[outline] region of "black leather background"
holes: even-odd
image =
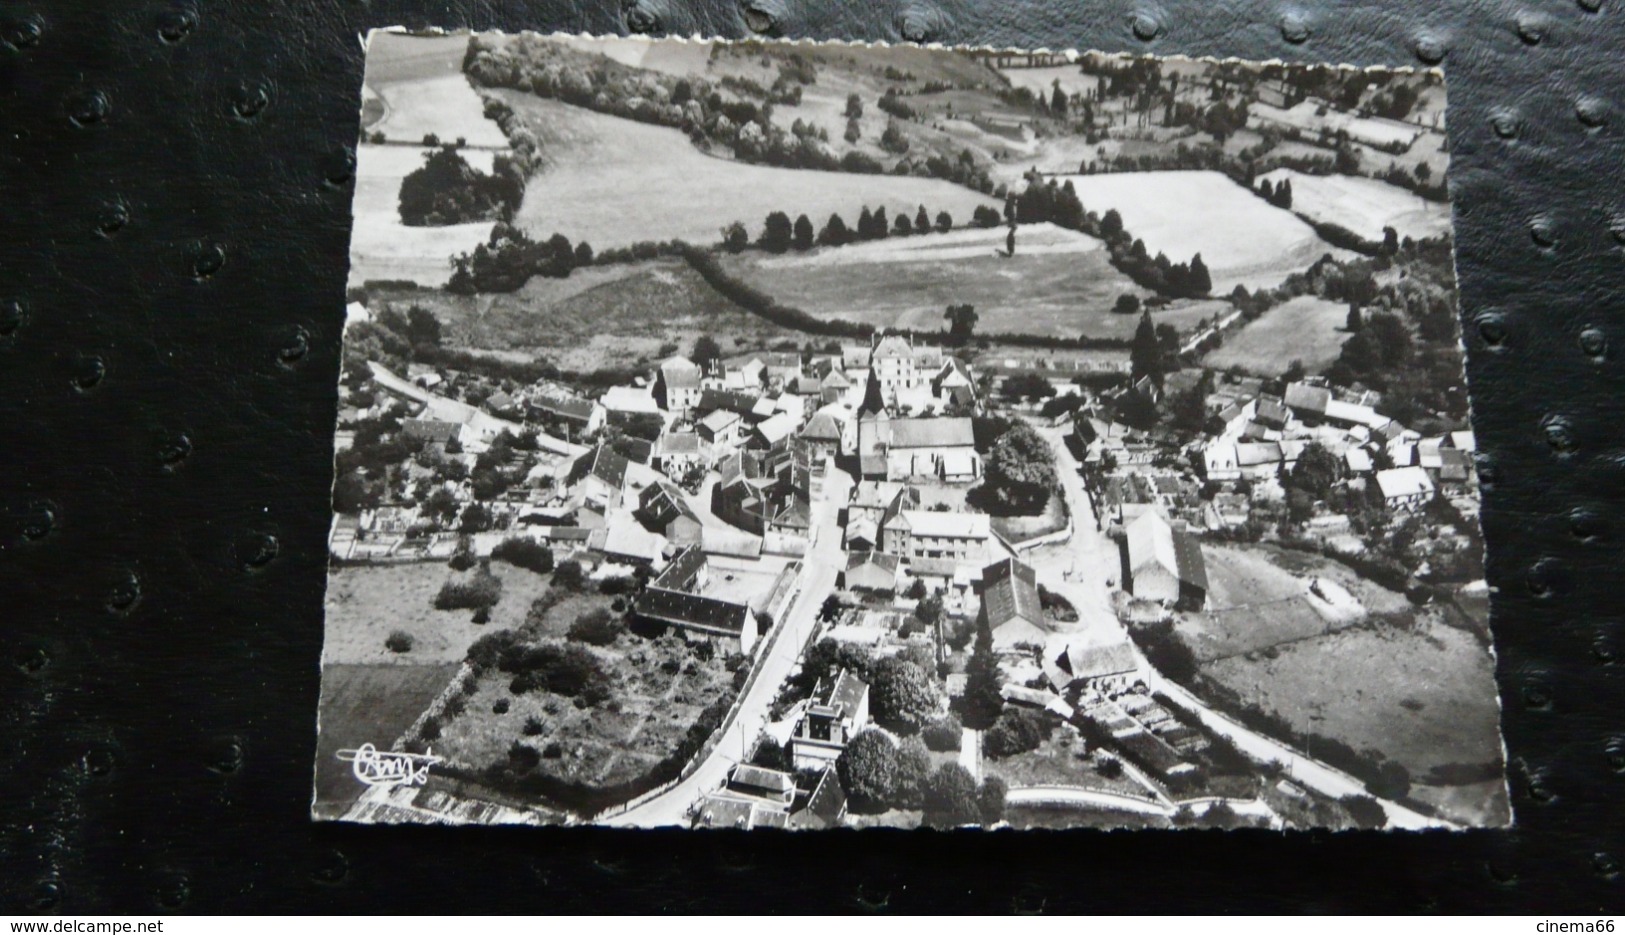
[[[0,0],[0,723],[0,912],[420,912],[824,911],[933,912],[1593,912],[1620,908],[1625,840],[1625,588],[1620,543],[1625,531],[1625,249],[1625,3],[1620,0],[1206,0],[863,0],[744,0],[658,0],[388,2]],[[750,35],[752,25],[781,36],[1062,47],[1397,65],[1442,64],[1448,76],[1459,265],[1485,496],[1496,636],[1517,829],[1508,832],[1415,836],[1237,833],[840,833],[821,835],[335,827],[307,821],[318,683],[331,448],[364,30],[391,24]]]

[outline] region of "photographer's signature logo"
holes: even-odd
[[[370,786],[384,786],[423,785],[427,780],[430,766],[443,762],[443,758],[433,755],[432,750],[422,754],[378,750],[368,742],[359,748],[339,750],[336,755],[339,760],[352,763],[352,771],[358,780]]]

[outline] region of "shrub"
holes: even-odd
[[[544,729],[543,721],[533,716],[527,719],[522,729],[523,734],[527,736],[536,736],[541,734]]]
[[[488,573],[481,572],[462,582],[451,580],[445,582],[432,603],[436,609],[443,610],[489,608],[499,601],[502,590],[501,579]]]
[[[1104,778],[1115,779],[1122,777],[1124,770],[1121,761],[1113,757],[1106,756],[1100,758],[1095,765],[1095,771]]]
[[[414,639],[412,635],[402,630],[395,630],[390,633],[385,642],[385,646],[392,652],[399,654],[410,652],[414,645]]]
[[[978,822],[981,812],[976,782],[967,770],[957,763],[943,763],[932,773],[926,783],[924,798],[924,809],[931,824],[951,827]]]
[[[921,737],[928,750],[939,752],[960,751],[962,740],[962,725],[956,716],[950,714],[937,718],[926,724],[921,733]]]
[[[510,701],[504,697],[495,701],[492,706],[492,712],[499,715],[507,713],[510,709]]]
[[[598,608],[577,617],[568,630],[567,635],[570,640],[601,646],[612,645],[625,629],[624,623],[613,616],[605,608]]]
[[[554,569],[554,560],[551,548],[544,544],[524,537],[509,537],[499,542],[490,554],[493,559],[506,562],[513,566],[544,574]]]
[[[563,749],[561,744],[556,742],[549,742],[542,750],[542,757],[546,759],[557,759],[563,756]]]
[[[1346,796],[1339,801],[1348,812],[1351,819],[1360,829],[1380,829],[1386,827],[1388,819],[1386,811],[1379,802],[1369,796]]]
[[[419,738],[424,741],[434,741],[440,737],[441,725],[438,718],[432,716],[425,719],[420,727]]]
[[[593,653],[580,646],[551,643],[532,644],[514,643],[500,650],[497,663],[498,670],[515,675],[509,686],[515,695],[534,690],[546,691],[569,697],[581,697],[591,706],[608,698],[608,676]]]
[[[510,746],[508,753],[509,763],[512,768],[519,771],[534,770],[540,763],[541,755],[534,747],[515,741]]]
[[[572,559],[560,563],[555,567],[551,581],[553,587],[576,591],[581,590],[585,582],[585,573],[580,563]]]
[[[1004,820],[1006,809],[1007,787],[1005,782],[997,776],[989,776],[983,782],[977,798],[979,816],[983,826],[990,826]]]
[[[476,609],[471,619],[472,623],[482,625],[489,622],[491,616],[489,607],[481,607]]]

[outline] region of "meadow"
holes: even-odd
[[[886,207],[889,215],[905,209],[911,217],[922,203],[933,216],[944,209],[963,223],[978,205],[999,206],[996,200],[951,183],[933,179],[787,169],[736,162],[703,154],[678,130],[632,121],[505,89],[496,93],[511,104],[538,137],[546,165],[532,178],[516,221],[538,238],[560,233],[577,242],[585,240],[596,250],[679,237],[703,245],[719,242],[721,229],[738,220],[756,237],[767,214],[781,210],[793,217],[805,213],[821,228],[832,213],[840,213],[850,228],[863,208]]]
[[[1293,197],[1292,210],[1316,221],[1337,224],[1368,240],[1382,241],[1384,226],[1392,226],[1401,237],[1432,238],[1449,232],[1451,219],[1449,205],[1424,199],[1406,190],[1383,181],[1357,176],[1313,176],[1282,168],[1259,177],[1277,186],[1283,179],[1290,179]]]
[[[1274,207],[1217,171],[1169,171],[1057,176],[1059,181],[1071,180],[1085,209],[1099,213],[1116,208],[1130,234],[1141,239],[1152,256],[1161,251],[1177,262],[1185,262],[1199,252],[1210,271],[1214,295],[1228,294],[1238,283],[1252,290],[1277,286],[1292,272],[1301,272],[1326,253],[1343,259],[1356,255],[1327,245],[1308,224],[1282,209]]]
[[[446,284],[451,274],[451,257],[469,251],[489,238],[493,223],[481,222],[437,227],[415,227],[402,224],[399,215],[399,190],[404,176],[423,164],[423,151],[420,147],[364,144],[357,147],[355,191],[352,207],[353,225],[351,237],[349,285],[355,286],[370,280],[408,280],[428,287]],[[465,154],[474,165],[489,164],[493,153],[471,150]]]
[[[1281,109],[1262,102],[1255,102],[1250,108],[1251,120],[1261,123],[1295,128],[1311,135],[1318,134],[1322,127],[1334,133],[1340,130],[1347,132],[1352,140],[1376,147],[1398,144],[1408,145],[1424,132],[1422,128],[1410,123],[1377,117],[1363,117],[1331,109],[1323,115],[1316,112],[1324,103],[1312,98],[1300,102],[1290,109]]]
[[[366,743],[385,750],[417,719],[446,687],[458,669],[458,664],[444,662],[426,665],[377,665],[327,664],[322,665],[316,757],[314,814],[322,818],[337,818],[343,814],[366,787],[354,778],[350,766],[335,756],[340,749],[354,749]]]
[[[482,102],[462,73],[462,62],[468,39],[467,35],[441,36],[414,36],[378,31],[370,37],[364,83],[383,103],[382,117],[368,126],[368,132],[382,132],[389,141],[419,142],[430,132],[449,142],[461,137],[472,147],[507,148],[507,141],[499,126],[484,116]]]
[[[583,268],[562,279],[534,277],[517,292],[464,297],[442,292],[380,292],[378,299],[402,311],[416,304],[432,311],[443,323],[447,342],[458,346],[516,353],[537,353],[564,369],[579,371],[650,364],[668,355],[672,344],[687,352],[702,333],[714,337],[726,351],[763,349],[782,340],[805,341],[806,335],[774,325],[743,310],[718,294],[681,260],[657,260]]]
[[[1310,372],[1317,372],[1335,361],[1350,333],[1346,331],[1347,305],[1311,296],[1299,296],[1266,311],[1258,318],[1224,334],[1223,344],[1203,359],[1203,366],[1223,370],[1235,367],[1247,372],[1267,376],[1278,375],[1287,363],[1298,359]]]
[[[822,318],[861,321],[878,326],[938,331],[946,327],[943,316],[948,305],[969,303],[977,309],[977,332],[1129,338],[1139,318],[1109,311],[1120,294],[1147,295],[1112,266],[1100,240],[1044,223],[1019,227],[1015,256],[1004,256],[1005,229],[972,229],[883,240],[781,255],[752,252],[723,259],[729,271],[783,302]]]

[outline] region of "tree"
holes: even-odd
[[[1067,111],[1067,96],[1061,87],[1058,78],[1053,83],[1053,93],[1051,99],[1050,108],[1053,115],[1058,118],[1063,118]]]
[[[923,805],[928,781],[930,777],[932,760],[926,747],[919,737],[907,737],[897,747],[897,766],[891,795],[886,803],[893,808],[910,809],[919,808]]]
[[[915,732],[938,709],[938,696],[933,679],[916,665],[894,656],[883,659],[876,663],[871,672],[871,701],[873,717],[882,726],[905,733]]]
[[[1037,749],[1051,733],[1053,725],[1044,713],[1024,708],[1006,708],[993,727],[986,732],[983,739],[983,747],[987,755],[997,758],[1012,756]]]
[[[560,563],[555,567],[550,583],[552,587],[572,591],[580,591],[585,583],[585,573],[579,562],[572,559]]]
[[[927,749],[940,752],[948,752],[960,750],[962,742],[962,723],[950,712],[927,723],[922,730],[920,736]]]
[[[838,214],[832,214],[819,234],[817,241],[820,246],[841,246],[851,241],[851,233],[844,221]]]
[[[1103,238],[1110,240],[1122,234],[1124,230],[1122,218],[1116,209],[1108,209],[1102,217],[1100,224],[1100,230]]]
[[[964,726],[977,730],[987,730],[996,723],[1004,707],[1004,701],[1001,693],[1002,681],[997,658],[993,651],[991,633],[986,625],[978,626],[971,658],[967,664],[965,693],[960,700],[960,712]]]
[[[983,828],[995,825],[1004,820],[1006,809],[1007,787],[1005,781],[996,776],[988,776],[984,780],[977,796],[978,815]]]
[[[1348,307],[1346,321],[1346,330],[1351,333],[1356,333],[1360,331],[1363,323],[1360,305],[1351,301]]]
[[[812,224],[806,214],[800,214],[796,220],[793,229],[793,248],[799,251],[805,251],[810,249],[814,246],[815,234]]]
[[[1283,385],[1302,381],[1305,377],[1307,372],[1305,366],[1302,361],[1298,359],[1294,359],[1283,373],[1282,378]]]
[[[704,370],[710,370],[722,354],[722,347],[711,335],[703,334],[696,339],[690,357],[691,361]]]
[[[1138,296],[1130,293],[1125,293],[1118,296],[1113,307],[1113,312],[1117,314],[1131,315],[1141,311],[1141,303]]]
[[[411,634],[402,630],[393,630],[386,639],[385,645],[392,653],[403,654],[411,651],[415,642]]]
[[[916,233],[928,233],[931,228],[931,223],[929,215],[923,204],[919,206],[913,221],[913,227]]]
[[[840,671],[846,670],[865,682],[871,681],[871,671],[874,661],[865,650],[855,645],[825,637],[813,645],[803,657],[800,671],[791,680],[792,687],[800,694],[810,694],[818,682],[835,678]]]
[[[442,327],[437,318],[430,311],[415,305],[407,311],[405,337],[414,348],[420,345],[440,346],[442,341]]]
[[[1142,317],[1131,344],[1131,381],[1137,382],[1144,377],[1149,377],[1160,386],[1163,377],[1162,362],[1162,350],[1158,343],[1153,323],[1148,309],[1142,313]]]
[[[572,623],[567,632],[568,639],[598,646],[612,645],[625,629],[623,622],[615,617],[605,608],[600,607],[580,615]]]
[[[888,152],[899,155],[906,154],[910,148],[910,142],[895,119],[890,119],[880,138],[880,146]]]
[[[1384,238],[1380,253],[1385,256],[1394,256],[1399,252],[1400,246],[1399,236],[1395,228],[1386,225],[1383,229],[1383,234]]]
[[[1198,252],[1193,257],[1189,265],[1189,276],[1188,283],[1190,291],[1198,295],[1204,296],[1210,293],[1212,289],[1212,283],[1209,271]]]
[[[1053,450],[1045,439],[1027,422],[1014,424],[997,439],[988,456],[986,467],[986,484],[995,504],[1012,514],[1031,514],[1042,510],[1058,483]]]
[[[858,94],[853,93],[848,96],[845,107],[844,116],[851,120],[855,120],[862,117],[863,113],[863,104]]]
[[[494,547],[491,553],[492,559],[506,562],[511,565],[544,574],[552,570],[554,565],[553,553],[547,545],[528,538],[518,537],[509,537],[504,539]]]
[[[760,243],[763,248],[774,253],[784,253],[790,248],[793,237],[793,225],[787,214],[781,211],[775,211],[767,215]]]
[[[967,770],[955,761],[940,765],[930,776],[926,784],[923,807],[932,825],[954,827],[978,822],[981,813],[976,782]]]
[[[898,749],[892,738],[882,731],[871,728],[861,732],[848,743],[837,760],[836,769],[843,788],[855,808],[862,810],[883,810],[895,792],[898,768]]]
[[[850,119],[846,122],[843,138],[849,143],[857,143],[861,137],[861,129],[857,119]]]
[[[908,216],[904,213],[899,213],[894,220],[893,229],[896,234],[900,236],[907,236],[913,233],[913,226]]]
[[[952,216],[946,211],[939,211],[935,219],[935,224],[936,228],[939,233],[947,233],[952,227]]]
[[[950,324],[949,333],[959,344],[970,340],[975,326],[978,320],[978,316],[973,305],[967,304],[947,306],[944,317]]]
[[[735,222],[722,229],[722,245],[732,253],[738,253],[744,250],[749,244],[749,233],[741,222]]]
[[[490,511],[478,502],[469,504],[464,510],[459,523],[458,531],[467,534],[486,532],[492,526],[492,517]]]

